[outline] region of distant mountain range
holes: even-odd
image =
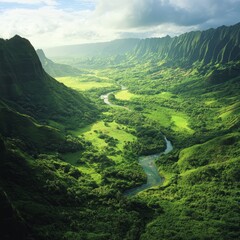
[[[180,61],[182,65],[191,65],[196,62],[204,64],[209,64],[226,63],[232,61],[236,61],[240,60],[240,23],[230,27],[224,26],[215,29],[211,29],[204,31],[198,31],[186,33],[176,37],[167,36],[162,38],[136,39],[127,39],[117,40],[109,42],[88,44],[65,46],[47,49],[45,50],[48,56],[53,57],[98,57],[102,57],[122,55],[129,55],[136,59],[141,59],[152,58],[165,61],[170,63],[173,62],[179,64]]]
[[[54,62],[46,57],[45,54],[42,49],[39,49],[36,51],[39,58],[45,71],[51,76],[54,77],[58,77],[73,76],[77,76],[81,74],[81,71],[78,69],[68,65],[64,64],[59,64]]]
[[[86,44],[72,45],[56,47],[52,48],[44,49],[45,53],[51,58],[58,57],[106,57],[116,55],[121,55],[132,51],[136,46],[139,41],[140,43],[140,39],[119,39],[121,40],[116,40],[109,42],[94,43]]]
[[[223,26],[216,29],[210,29],[206,31],[202,31],[192,32],[186,33],[177,37],[172,38],[168,36],[164,38],[155,38],[142,40],[139,42],[134,50],[134,54],[138,57],[142,58],[143,57],[155,56],[162,60],[168,61],[174,61],[175,64],[181,62],[190,65],[196,62],[207,64],[227,63],[227,62],[240,60],[240,23],[229,27]]]

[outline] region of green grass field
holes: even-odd
[[[86,132],[83,134],[87,140],[93,140],[93,143],[96,147],[101,148],[106,146],[106,144],[103,140],[98,137],[99,136],[99,132],[101,132],[110,136],[111,137],[118,139],[119,143],[118,142],[117,146],[119,150],[123,150],[124,142],[130,141],[134,141],[136,139],[132,134],[128,133],[123,129],[126,129],[125,126],[117,124],[118,123],[113,122],[105,124],[103,121],[100,121],[92,126],[91,130]]]
[[[174,124],[173,129],[174,130],[183,132],[181,131],[187,131],[189,133],[194,133],[194,129],[193,131],[189,126],[188,120],[186,116],[183,114],[179,114],[181,115],[172,115],[171,119]]]
[[[183,113],[177,112],[171,109],[163,107],[158,107],[157,110],[149,111],[146,114],[146,116],[155,121],[156,121],[162,126],[168,128],[166,127],[171,127],[173,131],[182,132],[186,131],[190,134],[194,133],[194,130],[189,127],[189,119],[187,115]]]
[[[135,136],[127,132],[127,128],[123,125],[118,124],[115,122],[106,123],[102,121],[98,122],[83,129],[81,129],[70,132],[76,136],[80,136],[82,135],[84,136],[86,140],[91,141],[94,146],[97,149],[101,152],[106,152],[108,155],[108,151],[105,150],[110,147],[109,143],[106,142],[104,138],[101,138],[101,135],[104,134],[117,140],[117,143],[115,147],[113,147],[115,151],[123,151],[125,142],[131,142],[137,139],[136,138]],[[122,161],[122,157],[121,154],[116,154],[118,155],[109,156],[112,160],[117,161]]]
[[[135,97],[139,96],[138,95],[131,93],[127,90],[123,90],[118,92],[115,94],[116,99],[128,101]]]
[[[91,89],[98,88],[110,87],[115,85],[107,80],[96,81],[94,77],[92,77],[92,81],[90,76],[87,80],[85,79],[81,76],[78,77],[62,77],[56,78],[58,81],[62,83],[68,87],[72,88],[78,91],[86,91]]]
[[[169,109],[163,107],[159,107],[157,110],[148,111],[148,113],[144,114],[151,119],[158,122],[161,126],[165,127],[169,127],[171,122],[171,115],[169,113]]]

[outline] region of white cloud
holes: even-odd
[[[146,26],[156,26],[162,24],[168,24],[170,23],[181,26],[190,26],[203,24],[212,19],[220,19],[226,20],[226,18],[231,18],[229,14],[240,13],[240,0],[200,0],[131,0],[133,1],[125,0],[118,1],[114,0],[110,1],[106,0],[100,0],[97,5],[96,12],[103,24],[109,24],[118,28],[123,26],[130,28]],[[240,15],[238,19],[240,21]]]
[[[14,9],[3,12],[0,16],[0,22],[5,24],[0,24],[0,32],[3,38],[8,38],[16,34],[18,34],[22,36],[30,39],[35,45],[39,46],[66,44],[75,42],[77,36],[78,41],[85,36],[82,34],[86,34],[85,38],[89,39],[89,35],[87,33],[89,30],[86,25],[87,23],[87,17],[90,13],[86,11],[76,12],[68,12],[48,6],[37,9]],[[87,41],[86,39],[83,40]]]
[[[55,5],[57,4],[57,1],[55,0],[0,0],[0,3],[11,3],[24,4],[28,4],[32,5],[37,4]]]
[[[29,39],[36,47],[40,47],[75,44],[79,43],[103,41],[126,37],[161,37],[168,34],[173,36],[188,31],[200,29],[205,29],[209,27],[215,27],[224,24],[233,24],[240,21],[240,0],[157,0],[71,0],[65,2],[61,6],[60,1],[52,0],[0,0],[0,2],[30,3],[42,3],[34,8],[29,9],[23,7],[18,9],[0,9],[0,37],[5,38],[9,38],[16,34],[18,34]],[[64,6],[64,10],[60,8]]]

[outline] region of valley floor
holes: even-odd
[[[238,123],[240,110],[239,105],[239,78],[232,79],[222,84],[208,84],[207,79],[194,69],[186,70],[179,68],[170,68],[162,66],[138,65],[123,71],[116,69],[97,70],[98,89],[81,89],[81,80],[78,86],[71,86],[82,91],[100,103],[99,96],[110,91],[109,100],[113,105],[108,107],[102,106],[104,113],[101,121],[89,127],[75,132],[76,136],[83,136],[90,141],[100,152],[104,152],[114,163],[116,169],[121,165],[122,171],[126,171],[124,165],[129,166],[129,162],[137,163],[137,156],[155,153],[164,148],[163,135],[167,135],[174,144],[175,150],[165,156],[160,156],[157,161],[158,171],[165,181],[158,186],[148,190],[140,192],[132,198],[145,204],[152,209],[152,213],[139,239],[238,239],[240,233],[238,227],[240,214],[238,189],[239,185],[239,156],[240,136],[238,132],[239,127]],[[92,164],[88,171],[98,184],[103,180],[95,177],[96,171]],[[88,78],[88,84],[94,86],[94,79]],[[116,105],[126,107],[130,111],[116,107]],[[60,80],[71,87],[68,80]],[[107,87],[106,83],[113,84],[111,88]],[[126,89],[120,89],[120,85],[126,86]],[[123,190],[131,186],[123,186]],[[108,78],[103,77],[107,73]],[[163,133],[158,136],[157,132]],[[123,177],[117,175],[118,179]],[[139,167],[137,171],[142,171]]]
[[[92,123],[81,123],[68,113],[72,124],[66,124],[50,119],[42,125],[35,123],[31,118],[13,111],[0,103],[1,114],[5,117],[14,116],[16,122],[22,121],[26,127],[19,133],[23,140],[12,138],[0,138],[1,156],[1,181],[4,190],[0,200],[8,206],[8,211],[4,213],[9,219],[12,229],[18,229],[19,239],[57,239],[72,240],[78,239],[127,240],[190,239],[211,239],[216,240],[239,239],[240,233],[239,183],[240,179],[240,145],[239,122],[240,118],[239,77],[232,78],[218,85],[208,81],[210,72],[202,74],[198,68],[186,69],[166,66],[162,63],[132,63],[131,67],[123,65],[92,69],[86,69],[79,77],[67,77],[57,78],[58,81],[88,97],[96,105],[101,113]],[[167,154],[158,155],[155,163],[157,172],[164,180],[153,187],[138,191],[130,196],[124,193],[147,182],[147,177],[139,163],[139,156],[146,156],[164,152],[166,146],[165,135],[173,143],[174,149]],[[30,133],[34,133],[35,139],[32,145],[26,144]],[[100,96],[108,93],[108,101],[113,105],[106,105]],[[46,142],[39,150],[34,146]],[[83,116],[89,120],[88,112]]]

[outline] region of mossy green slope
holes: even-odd
[[[65,144],[65,135],[58,130],[51,127],[38,124],[33,118],[29,116],[15,111],[0,101],[0,119],[1,117],[0,126],[0,132],[3,136],[17,139],[21,139],[28,147],[29,149],[33,149],[37,151],[46,150],[46,149],[51,150],[55,150],[55,151]]]
[[[240,133],[232,133],[220,137],[214,138],[214,139],[202,144],[191,146],[193,147],[186,148],[180,152],[179,156],[178,165],[180,172],[184,172],[185,171],[203,166],[224,162],[230,160],[239,156],[240,154]]]

